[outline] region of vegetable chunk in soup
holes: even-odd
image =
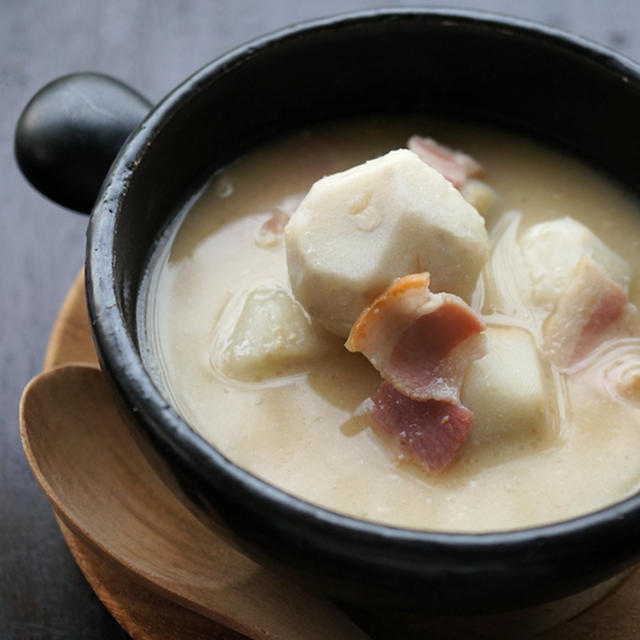
[[[145,361],[170,400],[192,427],[235,463],[286,491],[331,510],[374,521],[418,529],[477,532],[520,528],[558,521],[593,511],[637,492],[640,487],[640,296],[636,276],[640,269],[640,212],[633,198],[580,161],[508,133],[444,122],[395,120],[338,124],[296,134],[260,148],[220,171],[168,230],[149,266],[140,331],[146,338]]]

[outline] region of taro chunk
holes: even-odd
[[[591,230],[573,218],[564,217],[534,225],[522,235],[521,244],[524,258],[529,268],[532,286],[531,297],[533,303],[551,310],[572,277],[580,259],[587,255],[610,278],[621,286],[626,293],[631,275],[630,265],[600,240]]]
[[[407,150],[398,150],[346,171],[326,177],[315,183],[290,220],[285,230],[288,268],[293,293],[310,315],[335,334],[346,337],[361,311],[397,277],[427,271],[431,274],[431,287],[434,292],[448,291],[468,301],[488,252],[488,240],[483,218],[442,175]]]
[[[497,199],[497,195],[494,189],[484,182],[475,179],[471,179],[466,181],[460,189],[461,193],[467,202],[473,206],[482,216],[486,216],[494,210]]]
[[[217,326],[211,352],[212,367],[226,377],[251,382],[300,372],[314,358],[322,354],[326,346],[326,341],[310,323],[301,306],[284,290],[275,285],[262,285],[230,301],[221,316]]]
[[[462,388],[462,402],[472,411],[474,416],[471,434],[476,441],[495,442],[518,439],[523,441],[532,439],[539,440],[544,436],[546,420],[544,381],[543,373],[536,348],[530,335],[522,329],[511,327],[489,327],[487,331],[487,355],[470,364]]]

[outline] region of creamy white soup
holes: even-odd
[[[150,266],[140,330],[147,338],[146,362],[175,407],[196,431],[235,463],[285,491],[332,510],[367,520],[419,529],[478,532],[520,528],[556,521],[591,512],[637,492],[640,485],[640,340],[634,304],[640,303],[640,212],[636,201],[605,177],[578,160],[521,137],[494,130],[443,122],[373,120],[318,128],[296,134],[253,151],[218,173],[171,227]],[[360,312],[375,299],[386,314],[383,275],[391,283],[416,272],[437,292],[443,292],[482,323],[483,351],[465,361],[459,388],[444,400],[472,416],[447,460],[423,463],[383,435],[372,407],[382,380],[376,359],[344,348],[353,321],[367,321]],[[459,180],[428,174],[438,196],[427,206],[421,195],[416,218],[385,231],[378,212],[393,207],[405,185],[396,186],[377,204],[357,191],[360,180],[376,190],[389,167],[414,166],[419,183],[422,170],[414,153],[389,151],[405,148],[411,135],[429,136],[452,149],[460,149],[480,164]],[[410,238],[388,238],[391,233],[433,239],[433,221],[422,227],[421,207],[441,207],[445,216],[468,215],[449,236],[445,234],[404,273],[385,274],[387,259],[397,260]],[[321,214],[324,206],[328,213],[323,230],[298,225],[304,211]],[[352,246],[333,216],[352,216],[358,247]],[[329,252],[315,274],[307,270],[317,251]],[[411,406],[426,407],[432,396],[412,397]],[[371,240],[371,250],[359,249],[379,232],[385,240]],[[379,159],[346,175],[339,172]],[[336,263],[344,270],[339,276],[330,271]],[[331,175],[308,194],[316,180]],[[345,205],[350,214],[335,213]],[[442,248],[442,256],[427,262]]]

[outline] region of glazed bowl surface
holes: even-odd
[[[346,117],[376,114],[431,114],[494,124],[535,136],[581,156],[633,191],[640,171],[640,74],[634,64],[598,46],[548,28],[479,13],[415,9],[365,12],[301,24],[244,45],[196,72],[153,109],[123,147],[107,176],[89,222],[87,253],[87,298],[94,338],[104,371],[110,378],[133,429],[162,476],[201,518],[261,562],[287,573],[328,597],[358,609],[418,612],[422,614],[455,615],[495,613],[537,605],[585,590],[629,568],[640,559],[640,497],[636,496],[587,516],[532,529],[480,534],[435,533],[384,526],[333,513],[293,497],[241,469],[195,433],[166,400],[142,362],[138,330],[141,289],[149,259],[168,223],[216,170],[252,148],[289,130]]]

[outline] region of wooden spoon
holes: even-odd
[[[144,583],[161,595],[241,634],[259,640],[361,640],[367,637],[351,620],[333,605],[309,594],[292,582],[268,572],[220,539],[179,502],[153,471],[133,440],[115,408],[110,390],[99,369],[87,366],[63,366],[44,373],[33,379],[24,392],[20,409],[21,432],[26,455],[39,483],[58,514],[72,531],[95,550],[125,567]]]

